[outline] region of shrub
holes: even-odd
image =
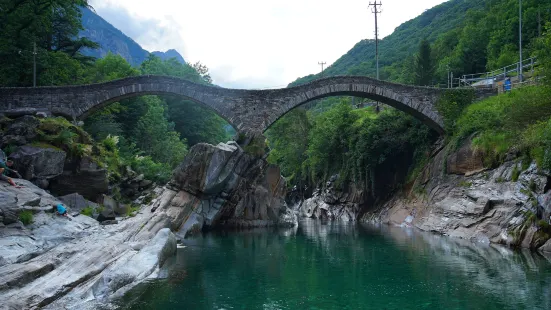
[[[32,211],[26,210],[24,211],[22,211],[19,215],[19,219],[24,225],[28,225],[32,223],[33,221],[33,215]]]
[[[517,182],[519,178],[521,172],[518,168],[518,166],[516,163],[515,165],[512,172],[512,180],[513,182]]]
[[[472,186],[472,182],[465,181],[461,181],[459,184],[460,187],[464,187],[467,188]]]
[[[90,207],[92,206],[88,206],[82,210],[81,213],[83,215],[90,217],[92,217],[94,213],[94,208]]]
[[[160,183],[165,183],[169,181],[172,175],[172,170],[169,164],[163,163],[158,163],[154,161],[150,156],[140,157],[142,156],[135,156],[132,160],[131,165],[132,169],[139,174],[143,174],[146,179],[154,181]]]
[[[266,144],[265,140],[262,136],[260,137],[256,137],[251,140],[249,144],[244,147],[243,150],[247,153],[257,157],[261,157],[266,154]]]
[[[437,109],[443,117],[444,121],[445,130],[449,133],[453,133],[456,125],[456,122],[465,108],[473,102],[475,93],[474,90],[468,89],[463,89],[459,90],[450,90],[445,92],[444,94],[436,104]]]

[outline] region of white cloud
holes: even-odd
[[[98,14],[135,40],[147,50],[158,50],[177,49],[188,62],[200,61],[209,67],[215,83],[224,87],[247,88],[262,88],[283,87],[297,78],[320,71],[318,60],[331,64],[353,47],[359,40],[374,37],[374,16],[368,8],[369,1],[363,0],[230,0],[90,0]],[[402,23],[419,15],[425,10],[445,1],[443,0],[382,0],[383,4],[379,22],[381,36],[386,36]]]

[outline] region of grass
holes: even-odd
[[[94,208],[90,206],[88,206],[82,210],[81,213],[81,214],[89,217],[93,217],[94,212]]]
[[[134,217],[140,209],[140,206],[138,205],[132,204],[128,209],[126,215],[126,216],[130,217]]]
[[[513,182],[517,182],[519,178],[521,172],[518,168],[518,166],[516,163],[515,165],[512,172],[512,180]]]
[[[32,211],[26,210],[19,213],[19,219],[24,225],[28,225],[32,223],[33,221],[33,215]]]
[[[473,141],[473,148],[477,151],[484,153],[485,164],[491,167],[503,163],[510,152],[522,158],[522,169],[516,168],[513,174],[513,181],[517,181],[521,171],[529,167],[530,164],[534,159],[540,168],[551,168],[551,87],[541,86],[531,86],[515,90],[509,93],[491,97],[479,102],[467,106],[457,118],[452,129],[451,145],[456,148],[466,139],[475,134]]]
[[[472,182],[465,181],[461,181],[459,184],[460,187],[463,187],[468,188],[472,186]]]

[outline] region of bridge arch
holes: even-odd
[[[0,88],[0,113],[11,114],[28,114],[43,112],[75,118],[84,118],[92,112],[113,102],[132,97],[147,95],[175,95],[195,102],[211,109],[225,120],[239,132],[261,134],[280,118],[293,109],[313,100],[342,95],[369,98],[389,105],[412,115],[440,133],[444,132],[443,120],[436,108],[437,101],[446,90],[440,89],[396,84],[358,76],[343,76],[329,77],[298,86],[281,89],[263,90],[227,89],[215,86],[198,84],[178,78],[165,76],[138,76],[104,83],[76,86],[25,88]],[[495,94],[495,89],[476,90],[478,99]]]
[[[444,128],[443,120],[436,109],[435,104],[442,93],[441,89],[410,86],[378,81],[367,77],[337,77],[323,80],[319,80],[303,86],[296,87],[292,95],[286,98],[282,113],[274,120],[270,120],[267,124],[266,130],[279,119],[292,110],[305,104],[312,101],[329,97],[338,96],[351,96],[369,99],[386,104],[415,117],[431,128],[442,134],[444,133]]]

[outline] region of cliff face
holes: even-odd
[[[512,246],[551,251],[550,231],[547,223],[551,212],[550,193],[551,175],[548,171],[540,171],[534,162],[528,166],[511,156],[511,160],[505,162],[496,168],[484,168],[483,155],[471,149],[471,144],[468,140],[459,150],[446,156],[446,149],[437,153],[416,180],[411,190],[399,193],[383,205],[363,215],[361,221],[383,222],[391,224],[413,226],[419,229],[482,243],[497,243]],[[451,174],[443,173],[444,169]]]
[[[378,200],[369,200],[364,189],[348,186],[346,190],[335,189],[334,184],[338,176],[332,177],[322,189],[316,189],[312,197],[298,204],[296,208],[297,214],[302,217],[335,220],[371,222],[380,222],[395,225],[413,226],[419,229],[477,242],[502,244],[511,246],[551,251],[551,230],[548,222],[551,212],[551,172],[538,170],[536,163],[523,163],[512,154],[509,159],[498,167],[488,169],[484,164],[484,155],[474,150],[469,139],[453,153],[448,148],[436,145],[431,160],[413,183],[397,191],[386,200],[383,196]],[[389,171],[388,175],[395,175]]]
[[[189,234],[198,232],[203,229],[222,227],[244,227],[283,226],[296,225],[296,216],[287,206],[284,200],[285,194],[285,182],[281,176],[278,167],[270,166],[265,160],[246,153],[234,142],[214,146],[207,144],[198,144],[193,147],[183,163],[175,170],[174,177],[153,205],[153,209],[157,210],[151,222],[145,229],[152,229],[158,225],[171,227],[181,239]]]

